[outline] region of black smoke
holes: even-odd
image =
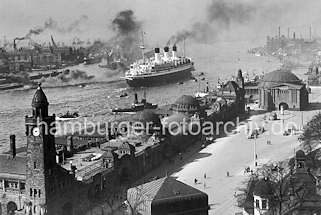
[[[121,35],[128,34],[130,34],[137,31],[141,28],[141,22],[138,22],[136,19],[132,10],[125,10],[120,12],[116,15],[116,16],[112,21],[112,26],[114,31]]]
[[[230,28],[232,24],[241,24],[250,21],[253,16],[256,12],[256,7],[249,3],[243,2],[244,3],[239,2],[223,0],[212,0],[210,4],[207,8],[206,14],[206,18],[205,22],[197,22],[191,25],[190,29],[183,30],[178,32],[174,35],[169,38],[168,44],[172,43],[175,44],[187,38],[195,40],[196,42],[207,43],[211,42],[216,39],[218,34],[222,31],[226,30]]]
[[[112,19],[111,26],[112,30],[115,34],[109,42],[114,53],[116,53],[125,61],[129,62],[129,63],[138,58],[140,52],[139,47],[141,43],[142,27],[142,22],[138,20],[132,10],[126,10],[118,12],[113,20]]]

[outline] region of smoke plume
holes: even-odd
[[[134,16],[134,12],[131,10],[125,10],[120,12],[119,12],[113,20],[112,23],[113,30],[118,34],[122,35],[130,33],[135,32],[140,29],[141,25],[141,23],[135,20],[137,19]]]
[[[140,33],[142,29],[142,22],[137,20],[132,10],[124,10],[117,13],[115,18],[112,20],[111,27],[115,35],[110,41],[112,48],[115,52],[119,52],[120,57],[130,62],[137,58],[139,52],[138,47],[140,43]]]
[[[88,18],[86,15],[82,15],[77,19],[73,21],[73,22],[66,26],[60,26],[57,21],[50,17],[44,22],[43,26],[39,27],[36,27],[30,30],[29,31],[25,36],[24,38],[29,38],[34,35],[38,35],[47,30],[49,30],[57,32],[63,34],[74,32],[78,32],[82,31],[80,29],[81,24],[88,20]]]
[[[232,24],[240,24],[248,22],[252,18],[256,11],[256,8],[252,4],[244,2],[242,3],[238,2],[234,2],[223,0],[212,0],[206,12],[206,22],[197,22],[193,24],[189,29],[180,31],[174,35],[168,40],[168,44],[173,43],[173,44],[177,43],[181,41],[185,38],[191,38],[197,42],[208,43],[213,41],[221,31],[229,29]]]

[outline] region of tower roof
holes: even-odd
[[[273,182],[271,182],[268,178],[264,178],[264,179],[259,180],[255,185],[253,192],[253,194],[259,196],[264,197],[268,197],[272,195],[273,193]]]
[[[33,97],[32,103],[32,107],[37,108],[44,106],[48,106],[49,104],[46,96],[41,87],[41,85],[40,83]]]
[[[304,151],[300,150],[299,149],[296,153],[296,159],[305,159],[305,155]]]

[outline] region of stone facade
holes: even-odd
[[[303,110],[307,108],[309,103],[308,96],[308,91],[305,86],[292,72],[279,70],[266,74],[259,86],[259,103],[260,107],[264,109],[269,111],[277,109],[281,111],[281,108],[285,109],[298,110]]]

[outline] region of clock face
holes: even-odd
[[[35,136],[39,136],[40,135],[40,131],[38,127],[34,128],[32,131],[32,135]]]

